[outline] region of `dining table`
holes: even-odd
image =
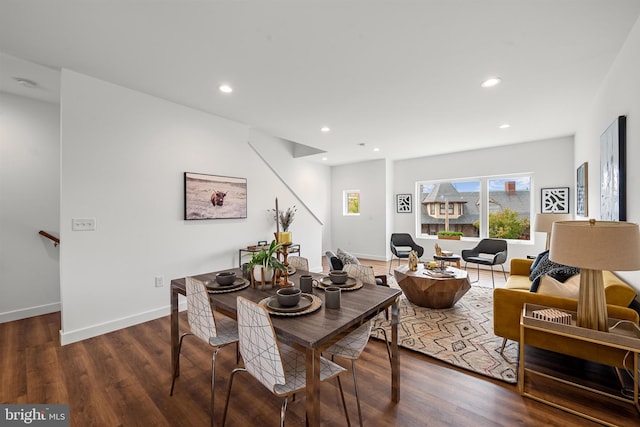
[[[401,290],[384,286],[365,284],[352,290],[342,290],[340,307],[336,309],[327,308],[324,302],[324,292],[321,286],[314,286],[313,293],[323,303],[315,311],[300,315],[272,315],[271,320],[275,331],[279,340],[304,352],[306,363],[306,400],[305,407],[308,426],[320,426],[320,356],[322,351],[341,339],[364,322],[391,307],[391,400],[396,403],[400,401],[400,366],[398,346],[398,333],[399,313],[398,302]],[[237,297],[241,296],[257,303],[268,297],[275,295],[277,288],[261,289],[250,285],[231,292],[209,293],[212,309],[224,315],[236,319]],[[185,277],[171,280],[171,370],[178,364],[179,326],[179,295],[186,295]],[[299,279],[302,274],[311,274],[320,284],[326,279],[325,274],[301,271],[288,275],[289,285],[299,287]],[[219,271],[191,276],[197,279],[209,283],[214,283],[216,275]],[[221,270],[222,271],[234,271],[238,277],[243,277],[240,268]],[[176,369],[179,375],[179,364]]]

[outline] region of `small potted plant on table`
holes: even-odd
[[[251,272],[252,284],[254,287],[256,282],[260,283],[263,288],[265,284],[274,282],[276,270],[285,271],[286,267],[278,260],[277,255],[278,250],[282,247],[282,244],[273,240],[268,249],[261,249],[260,251],[253,253],[252,257],[248,264],[248,267]]]

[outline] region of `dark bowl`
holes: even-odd
[[[335,284],[343,284],[347,281],[348,277],[348,275],[345,271],[339,270],[334,270],[330,271],[329,276],[330,280]]]
[[[296,305],[299,303],[301,296],[302,291],[298,288],[292,287],[288,287],[286,288],[282,288],[277,291],[277,300],[280,305],[284,307],[291,307]]]
[[[219,285],[224,286],[233,284],[236,278],[236,273],[231,271],[227,271],[229,272],[221,272],[216,274],[216,280]]]

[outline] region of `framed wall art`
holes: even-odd
[[[241,178],[184,172],[184,220],[243,218],[247,218],[247,178]]]
[[[412,213],[412,198],[411,194],[396,194],[396,205],[397,213]]]
[[[541,213],[569,213],[569,187],[562,187],[558,188],[541,188]]]
[[[600,141],[600,216],[601,220],[610,221],[626,221],[626,116],[619,116],[605,131],[601,136]]]
[[[576,214],[584,217],[588,216],[588,162],[586,162],[577,168],[576,183]]]

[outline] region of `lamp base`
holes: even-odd
[[[608,332],[608,319],[602,272],[601,270],[581,269],[580,276],[581,274],[577,316],[577,326],[602,331]]]

